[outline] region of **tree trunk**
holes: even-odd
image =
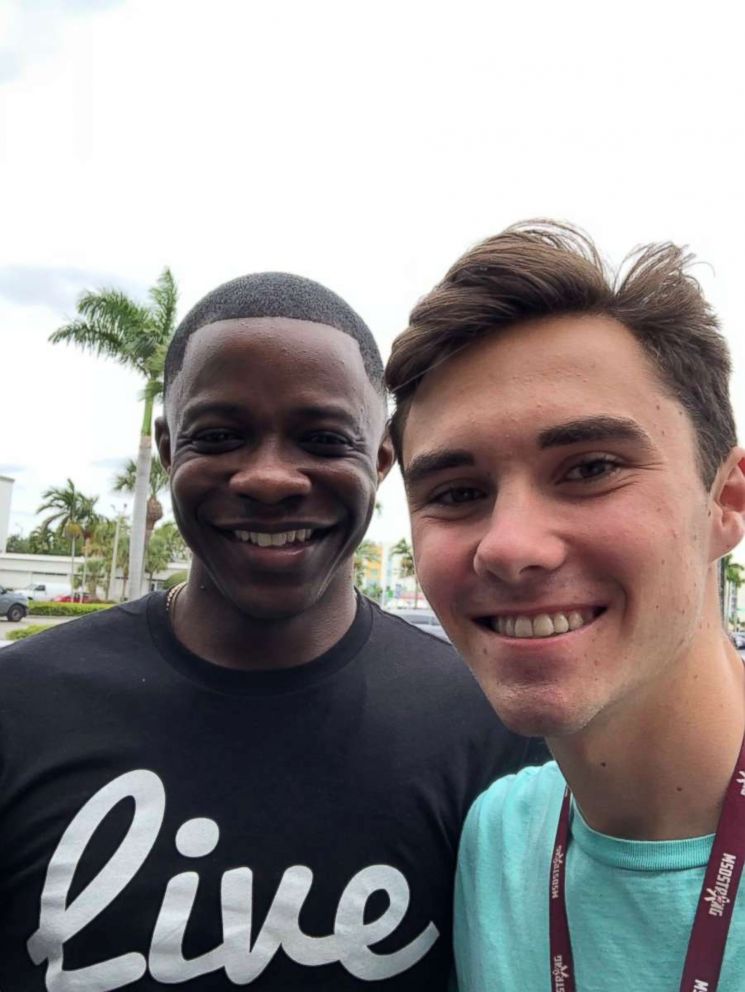
[[[117,517],[115,529],[112,553],[112,557],[107,594],[107,599],[113,602],[116,577],[118,548],[120,529],[123,517],[123,511]]]
[[[84,540],[84,558],[80,600],[81,604],[84,600],[84,594],[86,590],[87,574],[88,553],[87,540]]]
[[[71,555],[70,578],[70,590],[71,602],[74,602],[75,598],[74,591],[74,581],[75,559],[75,537],[72,535],[71,542]]]
[[[163,509],[161,504],[157,497],[149,496],[147,503],[146,522],[145,549],[147,549],[149,542],[156,524],[163,516]]]
[[[152,418],[153,400],[148,397],[145,401],[145,408],[137,460],[129,552],[127,599],[131,600],[141,597],[142,591],[147,508],[152,450]]]

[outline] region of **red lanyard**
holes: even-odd
[[[736,896],[745,858],[745,742],[744,738],[737,764],[729,784],[699,898],[688,948],[679,992],[716,992]],[[570,793],[567,787],[564,795],[551,862],[549,892],[550,951],[551,992],[576,992],[574,969],[565,898],[566,855],[570,839]]]

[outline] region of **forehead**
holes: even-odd
[[[541,431],[566,422],[589,417],[612,417],[635,421],[651,435],[676,435],[687,444],[693,441],[692,424],[680,404],[669,395],[638,342],[626,327],[607,317],[584,315],[530,321],[476,342],[427,375],[414,396],[405,425],[403,439],[404,465],[424,448],[447,445],[468,447],[486,440],[493,449],[535,442]]]
[[[197,395],[220,393],[220,399],[243,397],[256,400],[269,397],[277,404],[304,395],[354,401],[358,405],[372,406],[377,400],[375,391],[368,379],[356,340],[336,328],[319,323],[288,318],[267,317],[231,319],[203,326],[192,334],[187,344],[182,367],[175,379],[168,398],[169,407],[180,409]]]

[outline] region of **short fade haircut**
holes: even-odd
[[[600,315],[617,320],[633,334],[650,360],[664,389],[687,410],[697,437],[699,472],[706,488],[710,487],[723,460],[738,441],[729,394],[730,356],[716,317],[689,268],[694,258],[687,250],[670,243],[650,244],[634,250],[615,273],[608,268],[591,239],[576,227],[551,221],[527,221],[510,227],[467,251],[411,312],[408,328],[395,339],[386,371],[386,382],[397,404],[389,426],[397,456],[401,462],[403,429],[415,393],[427,373],[473,342],[523,322],[564,315]]]
[[[278,317],[310,321],[331,326],[352,337],[358,344],[367,376],[378,393],[384,395],[382,359],[373,335],[361,317],[339,296],[315,281],[293,274],[277,272],[267,272],[242,276],[221,285],[202,298],[187,314],[176,329],[167,350],[164,373],[164,390],[166,397],[182,366],[189,339],[200,327],[219,321],[246,318]]]

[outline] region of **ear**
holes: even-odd
[[[745,449],[737,447],[732,450],[718,472],[712,491],[713,502],[712,517],[713,530],[712,537],[714,557],[718,559],[736,547],[745,532]]]
[[[154,434],[155,442],[162,465],[166,472],[170,472],[171,458],[171,453],[170,434],[166,420],[162,415],[156,418],[154,425]]]
[[[379,486],[387,475],[391,468],[395,460],[395,455],[393,445],[388,431],[386,430],[378,451],[377,462],[378,484]]]

